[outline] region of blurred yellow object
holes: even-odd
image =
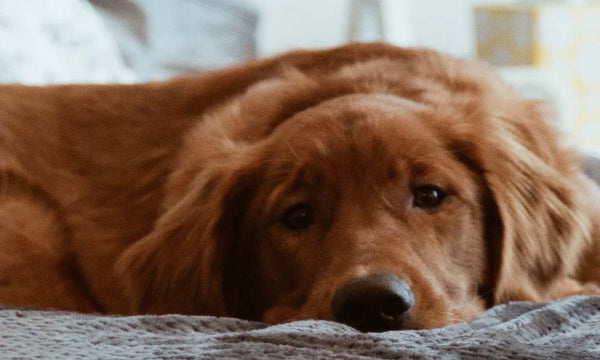
[[[528,66],[544,72],[551,77],[557,74],[566,74],[570,80],[570,93],[574,94],[576,102],[575,128],[572,132],[582,146],[600,146],[600,4],[596,2],[577,4],[554,2],[534,2],[508,5],[479,5],[475,9],[477,40],[477,54],[479,58],[498,66]]]

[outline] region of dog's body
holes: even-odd
[[[297,52],[224,70],[162,82],[137,85],[27,87],[8,84],[0,89],[0,303],[19,306],[116,313],[172,312],[239,316],[273,322],[305,318],[338,318],[330,309],[334,290],[353,277],[383,272],[405,279],[414,294],[414,310],[401,327],[432,327],[469,319],[490,305],[514,299],[539,301],[592,292],[600,279],[598,190],[580,171],[573,155],[562,147],[536,104],[522,99],[492,76],[486,67],[423,50],[406,50],[379,44],[362,44],[321,51]],[[285,202],[294,211],[278,208]],[[284,219],[285,226],[271,219]]]

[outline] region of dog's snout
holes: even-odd
[[[405,321],[414,304],[414,296],[408,284],[403,280],[392,274],[386,273],[380,273],[352,279],[344,284],[335,292],[332,302],[332,313],[335,320],[349,325],[361,331],[382,331],[402,329]]]

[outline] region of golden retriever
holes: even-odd
[[[576,156],[563,147],[541,104],[521,98],[485,65],[420,49],[405,49],[383,44],[354,44],[326,50],[293,52],[223,70],[166,81],[132,85],[0,86],[0,304],[119,314],[164,313],[225,315],[276,323],[301,319],[332,319],[366,331],[430,328],[472,319],[488,307],[511,300],[545,301],[576,294],[596,294],[600,278],[598,189],[581,173]]]

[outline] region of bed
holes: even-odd
[[[439,329],[418,331],[396,331],[380,333],[362,333],[342,324],[324,321],[302,321],[272,326],[230,318],[174,315],[122,317],[7,308],[0,309],[0,358],[57,358],[130,359],[135,358],[196,359],[483,359],[600,359],[600,297],[574,297],[541,305],[519,302],[494,307],[470,323],[458,324]],[[106,1],[95,0],[90,3],[74,0],[64,0],[61,4],[71,4],[70,11],[61,10],[40,0],[28,0],[15,7],[13,0],[0,0],[0,43],[4,44],[4,53],[0,58],[0,81],[39,84],[62,82],[129,82],[170,75],[169,71],[138,74],[135,68],[155,69],[155,64],[135,62],[136,48],[133,44],[129,58],[121,56],[122,49],[132,44],[113,40],[99,18],[114,16]],[[212,24],[220,18],[217,28],[228,30],[219,32],[207,28],[207,35],[197,39],[218,41],[221,45],[202,47],[211,50],[212,58],[205,64],[192,64],[198,67],[242,61],[253,56],[253,46],[250,34],[254,31],[256,15],[243,0],[218,2],[206,0],[207,5],[232,9],[232,17],[211,17]],[[600,181],[600,161],[592,159],[585,166],[592,177]],[[184,68],[190,64],[173,64],[165,59],[158,59],[171,66],[168,70]],[[36,15],[40,18],[26,22],[21,20]],[[40,7],[44,10],[31,14],[30,9]],[[116,24],[110,29],[128,31]],[[22,47],[32,43],[40,45],[36,47]],[[104,9],[97,14],[93,6]],[[246,49],[243,53],[236,52],[241,48]],[[28,41],[13,41],[18,38]]]
[[[586,297],[580,296],[543,304],[517,302],[494,307],[473,321],[432,330],[393,331],[380,333],[363,333],[341,324],[325,321],[302,321],[270,326],[265,324],[230,318],[172,315],[127,317],[88,315],[62,312],[9,309],[0,310],[0,358],[135,359],[144,358],[179,359],[512,359],[600,359],[600,297]]]

